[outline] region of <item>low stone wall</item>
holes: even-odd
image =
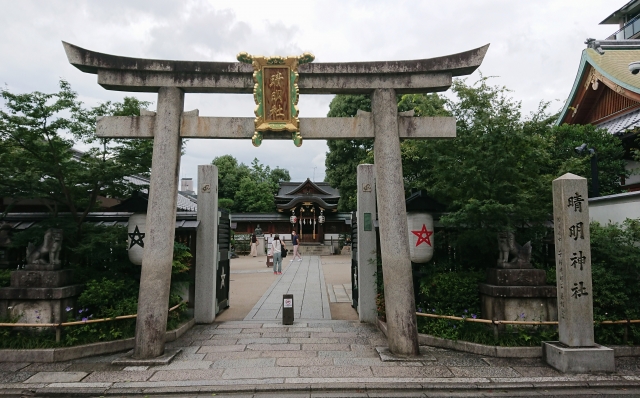
[[[437,337],[425,334],[419,334],[418,337],[420,346],[421,345],[450,349],[485,356],[507,358],[533,358],[542,357],[542,347],[506,347],[485,345],[463,341],[456,341]],[[607,346],[614,350],[615,357],[636,357],[640,356],[640,346]],[[378,319],[378,327],[386,337],[387,335],[387,328],[386,323]]]
[[[6,349],[0,350],[0,362],[43,362],[47,363],[56,362],[61,362],[86,357],[113,353],[130,350],[135,346],[135,338],[129,338],[127,339],[94,343],[90,344],[68,347],[44,349]],[[195,325],[195,319],[191,319],[176,329],[166,332],[166,342],[174,341]]]

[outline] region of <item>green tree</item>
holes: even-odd
[[[244,177],[240,182],[238,189],[236,192],[234,200],[234,207],[236,211],[243,212],[248,212],[267,213],[275,211],[275,203],[271,184],[268,182],[258,182],[248,177]]]
[[[326,168],[326,181],[334,187],[338,188],[341,196],[338,205],[338,211],[354,211],[357,206],[357,165],[365,163],[373,163],[373,140],[328,140],[327,144],[329,148],[325,162]],[[398,111],[401,112],[415,110],[415,116],[430,116],[449,115],[444,106],[445,100],[434,93],[432,94],[409,94],[398,96]],[[366,95],[338,95],[330,103],[328,117],[354,117],[358,110],[371,112],[371,98]]]
[[[220,206],[238,212],[271,212],[275,210],[274,195],[278,192],[280,181],[290,181],[289,171],[278,167],[273,169],[260,163],[255,157],[250,166],[240,163],[231,155],[224,155],[213,159],[212,163],[218,167],[219,175],[219,188]]]
[[[38,199],[47,206],[54,217],[61,211],[69,211],[79,230],[88,212],[95,209],[100,196],[124,197],[134,188],[124,179],[128,175],[149,173],[151,161],[151,142],[134,142],[104,139],[95,136],[95,117],[111,114],[126,115],[139,113],[139,108],[149,104],[129,97],[122,103],[106,103],[91,109],[85,108],[66,81],[60,80],[60,92],[49,94],[38,92],[23,94],[15,94],[6,89],[0,90],[0,96],[4,101],[4,106],[0,113],[0,173],[3,177],[0,181],[0,197],[8,197],[16,199]],[[92,146],[85,152],[80,152],[72,148],[76,142]]]
[[[590,148],[594,148],[597,154],[598,178],[600,190],[600,196],[624,192],[621,183],[621,177],[629,177],[625,169],[624,150],[621,140],[604,129],[600,129],[592,125],[571,125],[565,124],[561,126],[555,126],[546,131],[545,137],[549,144],[551,162],[550,166],[557,176],[570,172],[588,179],[589,187],[591,187],[591,155],[577,155],[573,149],[585,143]]]

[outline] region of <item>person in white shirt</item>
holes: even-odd
[[[282,275],[281,269],[282,271],[282,250],[285,246],[284,242],[280,241],[279,235],[277,233],[273,239],[271,246],[271,250],[273,255],[273,266],[274,274],[278,275]]]

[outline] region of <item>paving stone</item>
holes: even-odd
[[[21,370],[23,371],[40,372],[52,372],[63,371],[70,367],[73,364],[70,362],[61,362],[55,363],[34,363]]]
[[[150,369],[155,370],[179,370],[186,369],[184,370],[191,369],[209,369],[212,363],[211,361],[197,360],[199,361],[175,361],[167,365],[155,366]]]
[[[307,332],[297,332],[277,331],[268,331],[270,332],[266,332],[262,333],[262,337],[267,338],[307,338],[313,333]]]
[[[0,372],[0,383],[17,383],[25,381],[37,373],[33,372],[24,372],[18,371],[20,372]]]
[[[377,346],[382,345],[386,345],[386,341],[382,342],[375,342],[377,343],[372,342],[369,338],[363,337],[340,337],[339,339],[338,337],[338,342],[342,344],[351,344],[366,345]]]
[[[175,346],[174,349],[180,349],[181,351],[177,354],[175,358],[182,357],[180,356],[191,354],[195,354],[199,350],[199,346],[187,346],[185,347]]]
[[[215,361],[223,359],[244,359],[257,358],[261,357],[261,351],[240,351],[238,352],[223,352],[209,353],[205,355],[204,360],[211,361]]]
[[[372,366],[371,368],[374,376],[381,377],[448,377],[454,377],[454,375],[447,367],[443,366],[417,367],[399,367],[377,366]]]
[[[272,344],[274,345],[268,344],[253,344],[246,346],[248,350],[263,351],[293,351],[300,350],[300,344]]]
[[[238,341],[238,339],[233,338],[235,339],[214,339],[202,341],[197,341],[198,345],[201,346],[219,346],[236,345]]]
[[[535,367],[542,367],[547,366],[545,362],[540,358],[502,358],[488,357],[484,357],[481,359],[491,366],[504,366],[515,367],[513,366],[524,367],[528,366]]]
[[[211,339],[214,340],[227,340],[236,339],[238,338],[238,334],[222,334],[218,335],[213,335]],[[261,333],[248,333],[241,336],[248,338],[255,337],[261,337]]]
[[[276,363],[276,358],[255,358],[253,359],[222,359],[214,362],[211,366],[211,368],[235,368],[258,367],[274,367]]]
[[[223,369],[197,369],[193,370],[164,370],[158,371],[148,380],[152,382],[159,381],[182,381],[205,380],[212,380],[221,378],[224,371]]]
[[[289,339],[287,338],[242,338],[238,340],[238,344],[243,344],[247,345],[252,344],[285,344],[289,343]]]
[[[316,338],[346,338],[350,337],[352,338],[359,337],[358,333],[354,332],[343,332],[339,333],[333,332],[310,332],[311,336],[309,337]]]
[[[283,357],[290,358],[303,358],[318,357],[317,352],[311,351],[262,351],[260,356],[262,357],[279,358]],[[255,351],[258,352],[260,351]]]
[[[341,358],[379,358],[379,354],[372,349],[368,351],[318,351],[317,355],[318,357]]]
[[[181,355],[178,357],[174,358],[173,362],[186,361],[190,361],[203,360],[203,359],[205,355],[204,353],[200,354],[187,354]]]
[[[511,368],[507,367],[479,366],[473,366],[457,367],[449,366],[449,368],[454,375],[458,377],[503,377],[501,378],[510,377],[519,377],[519,374]]]
[[[77,382],[81,380],[86,377],[88,373],[82,372],[39,372],[27,379],[24,383],[56,383]]]
[[[379,358],[372,357],[368,358],[356,357],[358,358],[334,358],[334,364],[338,366],[349,366],[353,365],[358,366],[378,366],[385,367],[389,366],[398,367],[420,367],[425,366],[425,362],[415,361],[409,361],[397,362],[393,361],[385,362],[381,362]],[[430,361],[429,364],[433,364]]]
[[[350,351],[350,344],[302,344],[302,350],[321,351]]]
[[[123,371],[117,372],[92,372],[89,376],[82,380],[83,383],[92,382],[119,382],[142,381],[146,381],[154,374],[155,370],[139,371]]]
[[[549,366],[540,367],[530,366],[515,366],[511,368],[515,371],[522,376],[529,377],[536,377],[555,376],[559,376],[562,374]]]
[[[298,377],[298,367],[269,367],[267,368],[229,368],[224,370],[223,379],[252,379],[257,378],[259,379],[264,378],[279,378]]]
[[[469,367],[490,367],[487,363],[480,358],[476,357],[453,356],[449,357],[449,356],[440,357],[436,356],[437,364],[446,366]]]
[[[244,345],[229,345],[227,346],[202,346],[198,351],[198,353],[202,353],[223,352],[244,351],[246,346]]]
[[[224,329],[221,328],[213,330],[213,336],[224,335],[234,335],[238,334],[242,332],[242,329],[238,328],[234,328]]]
[[[313,366],[311,367],[300,367],[300,377],[324,378],[347,377],[368,377],[373,376],[370,367],[356,366]]]
[[[119,371],[124,369],[124,365],[113,365],[110,363],[104,363],[75,363],[66,369],[66,371],[83,371],[87,372],[100,371]]]
[[[258,329],[262,328],[262,324],[258,323],[240,322],[226,322],[218,324],[217,329],[234,329],[238,328],[245,329]]]
[[[291,329],[291,326],[289,331],[302,332],[323,333],[332,333],[333,331],[331,327],[311,328],[306,327],[292,328]]]
[[[276,362],[277,366],[295,366],[299,367],[314,366],[329,366],[334,365],[333,358],[317,358],[319,357],[297,358],[286,357],[284,358],[277,358]]]
[[[145,371],[149,369],[149,366],[128,366],[124,368],[123,371]]]
[[[26,367],[30,365],[32,363],[26,362],[0,362],[0,372],[14,372]]]
[[[291,338],[290,341],[292,343],[313,344],[338,344],[340,339],[336,338]]]

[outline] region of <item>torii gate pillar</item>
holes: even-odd
[[[166,329],[172,265],[175,233],[175,221],[177,209],[177,196],[181,149],[180,126],[184,103],[184,91],[175,87],[161,87],[158,91],[158,102],[154,128],[154,137],[148,208],[146,226],[148,233],[142,263],[135,339],[134,358],[144,359],[157,357],[164,354],[164,344]]]
[[[395,89],[376,89],[372,96],[372,112],[374,124],[374,161],[376,173],[376,184],[381,252],[383,271],[386,316],[387,320],[389,349],[392,353],[402,356],[417,356],[419,352],[411,263],[407,235],[408,228],[406,214],[400,143],[398,132],[398,117]]]

